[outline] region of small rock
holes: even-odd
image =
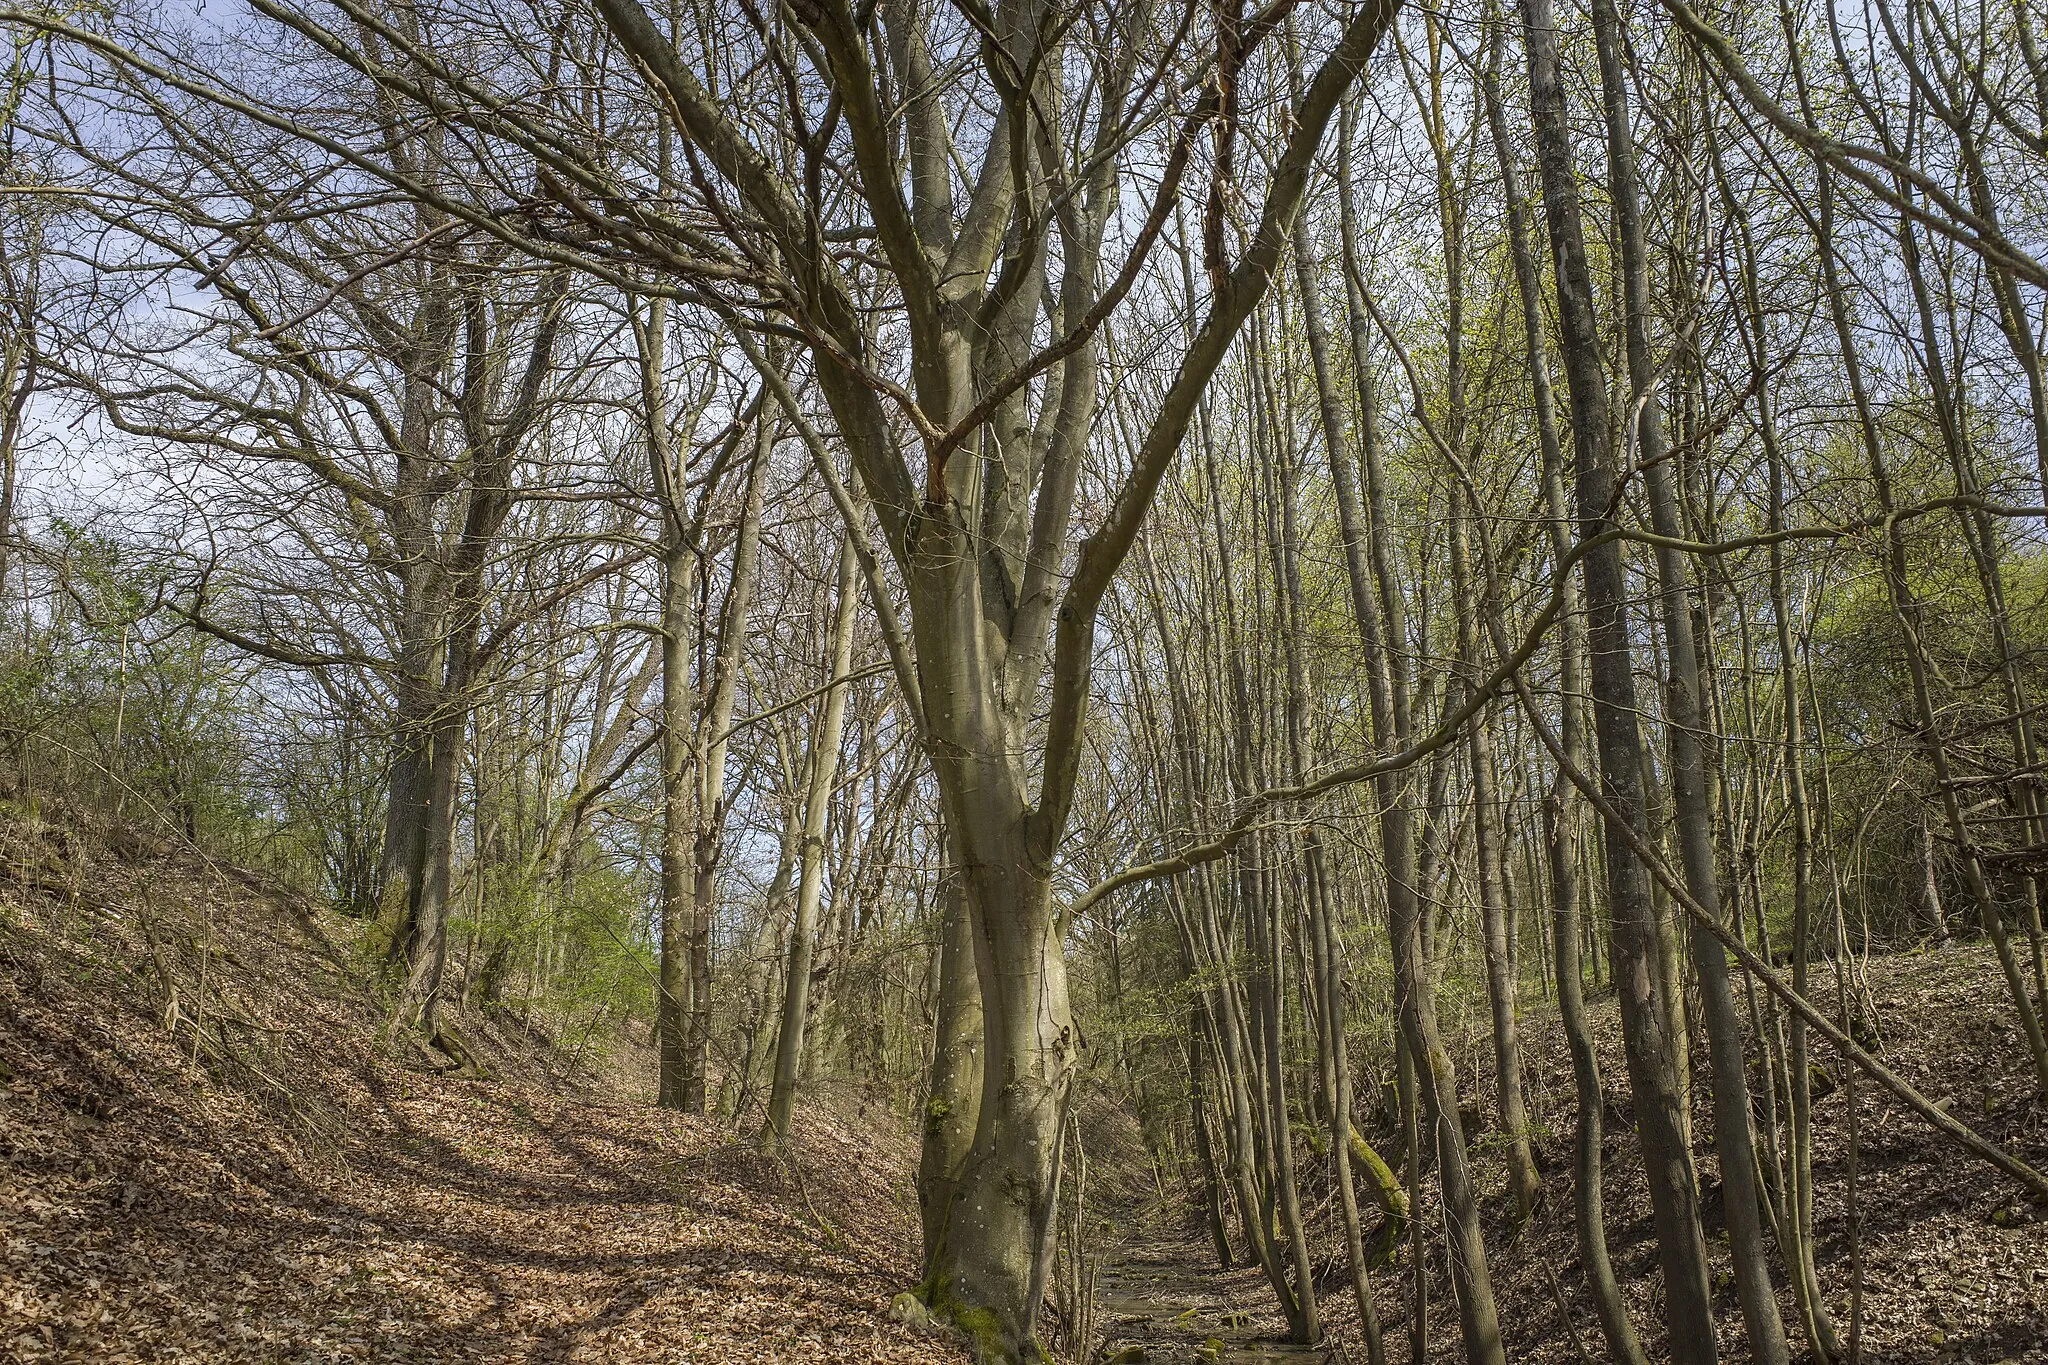
[[[906,1290],[895,1296],[890,1305],[888,1313],[890,1320],[925,1331],[934,1331],[939,1326],[927,1307],[914,1292]]]
[[[1104,1358],[1104,1365],[1137,1365],[1147,1359],[1147,1348],[1142,1344],[1130,1344],[1120,1348]]]

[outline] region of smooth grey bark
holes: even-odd
[[[396,557],[397,672],[393,682],[392,749],[387,768],[385,820],[379,863],[376,920],[389,962],[407,962],[415,936],[425,856],[431,737],[439,677],[445,666],[443,624],[445,606],[436,584],[434,508],[439,500],[431,484],[437,394],[456,350],[460,318],[453,289],[438,270],[432,274],[412,318],[413,343],[399,356],[402,376],[393,493],[386,520]],[[438,216],[422,210],[421,221],[432,224]]]
[[[1916,812],[1915,831],[1917,837],[1916,864],[1921,912],[1936,942],[1945,945],[1950,941],[1950,933],[1936,871],[1936,850],[1931,826],[1923,812]]]
[[[933,1056],[923,1111],[921,1150],[917,1181],[926,1247],[941,1245],[963,1166],[971,1149],[983,1089],[980,996],[974,973],[974,948],[970,913],[956,867],[948,866],[940,893],[941,915]]]

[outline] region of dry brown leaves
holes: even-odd
[[[915,1231],[903,1136],[812,1114],[785,1160],[766,1160],[718,1125],[528,1083],[461,1081],[428,1074],[377,1043],[378,1012],[352,980],[339,921],[261,893],[173,852],[144,850],[125,861],[12,821],[0,836],[0,1358],[21,1361],[168,1361],[953,1362],[956,1346],[886,1320],[888,1299],[910,1279]]]
[[[2033,1208],[2010,1182],[1952,1144],[1868,1080],[1857,1087],[1863,1365],[1990,1365],[2048,1361],[2048,1209]],[[2000,969],[1987,947],[1962,946],[1872,960],[1868,982],[1886,1062],[1982,1133],[2039,1166],[2048,1166],[2048,1108],[2038,1096]],[[1470,1135],[1484,1194],[1490,1267],[1508,1358],[1520,1365],[1581,1365],[1573,1332],[1594,1360],[1609,1359],[1579,1272],[1569,1178],[1574,1115],[1563,1038],[1544,1001],[1528,1000],[1524,1039],[1547,1185],[1545,1206],[1527,1228],[1511,1226],[1498,1131],[1481,1123]],[[1098,1324],[1111,1342],[1144,1342],[1155,1360],[1182,1361],[1227,1308],[1247,1312],[1249,1334],[1278,1339],[1284,1329],[1257,1268],[1215,1271],[1213,1256],[1192,1220],[1160,1229],[1134,1205],[1124,1209],[1124,1245],[1109,1232]],[[1641,1165],[1629,1126],[1627,1086],[1612,998],[1592,1003],[1609,1106],[1604,1184],[1609,1247],[1633,1318],[1653,1361],[1667,1359],[1654,1234]],[[1847,1216],[1848,1094],[1837,1087],[1814,1104],[1818,1271],[1836,1327],[1846,1337],[1854,1285]],[[1343,1359],[1365,1359],[1325,1163],[1304,1147],[1297,1151],[1323,1318]],[[1750,1359],[1728,1271],[1704,1056],[1695,1056],[1696,1140],[1723,1361]],[[1441,1214],[1432,1174],[1423,1181],[1423,1225],[1431,1229],[1427,1358],[1442,1365],[1465,1360],[1443,1249]],[[1490,1047],[1482,1009],[1458,1021],[1471,1031],[1455,1038],[1462,1091],[1474,1113],[1492,1110]],[[1412,1281],[1405,1252],[1400,1263],[1375,1275],[1376,1304],[1392,1359],[1407,1359]],[[1811,1360],[1790,1289],[1779,1279],[1779,1301],[1795,1360]],[[1844,1072],[1832,1049],[1817,1039],[1812,1059],[1838,1080]],[[1159,1322],[1160,1304],[1198,1309],[1187,1321]],[[1832,999],[1832,968],[1821,967],[1814,977]],[[1397,1136],[1382,1130],[1383,1153],[1395,1155]]]
[[[1902,1104],[1865,1079],[1858,1086],[1860,1252],[1863,1294],[1861,1342],[1864,1365],[1987,1365],[2048,1360],[2048,1209],[2034,1209],[2010,1182],[1936,1133]],[[1872,959],[1868,983],[1886,1063],[1985,1135],[2039,1166],[2048,1165],[2048,1108],[2036,1094],[2010,998],[1989,948],[1970,945]],[[1517,1234],[1502,1217],[1504,1181],[1488,1131],[1477,1140],[1495,1195],[1488,1237],[1511,1360],[1578,1363],[1543,1265],[1555,1268],[1580,1336],[1599,1359],[1607,1354],[1584,1291],[1570,1214],[1571,1100],[1562,1036],[1539,1002],[1531,1002],[1530,1071],[1549,1083],[1542,1106],[1551,1133],[1539,1152],[1548,1179],[1547,1208],[1530,1228]],[[1606,1204],[1611,1252],[1639,1329],[1654,1355],[1662,1348],[1661,1296],[1647,1193],[1627,1116],[1627,1087],[1613,1002],[1593,1007],[1608,1095]],[[1848,1096],[1838,1087],[1813,1106],[1819,1276],[1838,1330],[1847,1336],[1853,1283],[1847,1216]],[[1696,1139],[1724,1360],[1748,1360],[1723,1228],[1705,1056],[1693,1057]],[[1457,1331],[1446,1284],[1438,1294],[1445,1312],[1431,1318],[1438,1359],[1455,1359]],[[1807,1347],[1791,1291],[1780,1278],[1780,1307],[1796,1360]],[[1490,1111],[1489,1074],[1483,1064],[1468,1065],[1460,1081]],[[1834,1080],[1845,1073],[1831,1046],[1816,1037],[1811,1058]],[[1815,990],[1834,1000],[1832,966],[1815,966]],[[1393,1286],[1382,1280],[1383,1305],[1403,1328]]]

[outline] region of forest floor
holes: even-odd
[[[1812,1040],[1816,1258],[1828,1309],[1845,1341],[1850,1330],[1852,1290],[1861,1284],[1860,1348],[1864,1365],[1999,1365],[2003,1362],[2048,1362],[2048,1214],[2008,1178],[1970,1155],[1865,1076],[1844,1087],[1845,1061],[1817,1034]],[[1909,1083],[1982,1134],[2039,1168],[2048,1168],[2048,1105],[2037,1091],[2011,1000],[1991,949],[1978,943],[1868,957],[1847,982],[1855,1033]],[[1536,1004],[1532,1070],[1548,1088],[1536,1105],[1546,1120],[1537,1155],[1547,1177],[1545,1208],[1519,1234],[1509,1226],[1504,1191],[1492,1200],[1488,1244],[1499,1248],[1497,1286],[1508,1349],[1518,1360],[1575,1362],[1574,1334],[1600,1359],[1606,1354],[1578,1268],[1569,1186],[1573,1129],[1569,1063],[1555,1015]],[[1610,993],[1593,1008],[1610,1111],[1604,1130],[1610,1251],[1648,1349],[1662,1348],[1656,1250],[1646,1187],[1631,1130],[1617,1009]],[[1693,1060],[1694,1117],[1702,1196],[1724,1360],[1746,1359],[1723,1217],[1704,1045],[1696,1045]],[[1850,1089],[1856,1099],[1857,1233],[1852,1246],[1849,1228]],[[1807,1346],[1789,1287],[1779,1282],[1780,1306],[1796,1360]],[[1836,996],[1833,965],[1815,964],[1812,989],[1825,1001]],[[1447,1315],[1431,1326],[1438,1341],[1456,1341],[1456,1321]],[[1764,1077],[1752,1069],[1753,1104],[1761,1114]],[[1468,1089],[1486,1084],[1487,1070],[1466,1066]],[[1572,1320],[1560,1318],[1559,1288]],[[1498,1136],[1486,1134],[1497,1161]]]
[[[388,1034],[349,922],[233,869],[120,828],[0,810],[0,1361],[535,1362],[959,1362],[955,1346],[887,1319],[890,1297],[914,1278],[917,1249],[911,1135],[853,1110],[805,1114],[787,1158],[766,1159],[726,1127],[653,1109],[587,1047],[472,1014],[458,1024],[492,1080],[443,1072],[445,1059]]]
[[[1213,1270],[1213,1254],[1206,1245],[1154,1237],[1115,1244],[1099,1276],[1094,1310],[1100,1358],[1114,1358],[1118,1350],[1142,1346],[1145,1361],[1200,1361],[1207,1365],[1279,1365],[1292,1360],[1307,1365],[1332,1359],[1331,1350],[1289,1345],[1271,1308],[1271,1295],[1257,1272],[1232,1274]]]
[[[1866,1365],[1997,1365],[2048,1362],[2048,1215],[2006,1178],[1968,1155],[1867,1079],[1857,1082],[1861,1361]],[[1103,1234],[1097,1330],[1107,1349],[1143,1345],[1153,1362],[1289,1360],[1364,1362],[1365,1354],[1322,1164],[1298,1156],[1327,1341],[1323,1349],[1291,1352],[1260,1270],[1245,1265],[1219,1271],[1206,1239],[1182,1218],[1132,1203]],[[1518,1365],[1573,1365],[1610,1358],[1587,1299],[1570,1214],[1572,1095],[1561,1030],[1542,1000],[1526,1000],[1525,1044],[1546,1201],[1531,1224],[1517,1229],[1509,1218],[1498,1133],[1482,1125],[1493,1104],[1485,1034],[1454,1038],[1475,1158],[1484,1190],[1490,1266],[1508,1357]],[[1860,984],[1866,1039],[1872,1022],[1887,1064],[1972,1127],[2039,1167],[2048,1167],[2048,1106],[2039,1098],[2000,969],[1987,946],[1964,944],[1872,958]],[[1611,1254],[1651,1360],[1666,1359],[1649,1199],[1631,1134],[1616,1009],[1611,996],[1591,1002],[1607,1093],[1605,1192]],[[1815,1159],[1819,1273],[1838,1329],[1847,1338],[1854,1282],[1847,1218],[1848,1104],[1841,1062],[1816,1038]],[[1694,1058],[1697,1147],[1723,1361],[1749,1359],[1731,1284],[1703,1056]],[[1438,1365],[1464,1360],[1439,1234],[1428,1277],[1427,1356]],[[1375,1274],[1376,1303],[1391,1360],[1408,1361],[1410,1275],[1405,1261]],[[1810,1359],[1790,1289],[1781,1282],[1779,1297],[1795,1360]],[[1433,1180],[1424,1180],[1424,1217],[1436,1223]],[[1394,1135],[1382,1130],[1373,1139],[1392,1158]],[[1832,996],[1832,967],[1815,969]]]
[[[0,1361],[960,1362],[955,1344],[888,1320],[886,1305],[916,1275],[913,1139],[887,1116],[827,1102],[803,1116],[789,1156],[768,1160],[728,1127],[660,1112],[646,1102],[644,1047],[548,1035],[508,1017],[454,1016],[489,1080],[387,1029],[352,923],[265,881],[106,822],[0,806]],[[1863,1359],[1871,1365],[2048,1362],[2048,1222],[2008,1184],[1867,1083],[1858,1087]],[[1305,1164],[1329,1347],[1306,1355],[1282,1351],[1270,1296],[1255,1269],[1222,1270],[1171,1214],[1131,1215],[1101,1241],[1095,1340],[1106,1347],[1144,1346],[1151,1361],[1364,1360],[1326,1196]],[[1872,959],[1862,994],[1888,1063],[1982,1132],[2037,1164],[2048,1164],[2048,1110],[2035,1095],[2004,987],[1988,949],[1967,945]],[[1561,1040],[1543,1000],[1528,1000],[1529,1072],[1549,1201],[1529,1228],[1512,1228],[1501,1199],[1497,1133],[1473,1130],[1480,1175],[1490,1186],[1488,1244],[1511,1360],[1545,1364],[1607,1358],[1584,1295],[1569,1215],[1570,1091]],[[1612,1252],[1648,1347],[1661,1355],[1653,1239],[1628,1114],[1612,1001],[1593,1002],[1611,1100],[1606,1180]],[[1836,1087],[1815,1105],[1821,1274],[1838,1324],[1847,1331],[1853,1274],[1846,1226],[1847,1090]],[[1462,1356],[1441,1264],[1430,1274],[1429,1357],[1440,1363]],[[1407,1358],[1406,1269],[1375,1278],[1391,1357]],[[1699,1105],[1701,1168],[1717,1273],[1726,1268],[1706,1105]],[[1483,1034],[1452,1039],[1475,1108],[1487,1110]],[[1742,1359],[1733,1295],[1716,1275],[1726,1359]],[[1781,1295],[1796,1350],[1802,1344],[1789,1294]],[[1840,1064],[1820,1046],[1814,1059],[1839,1079]]]

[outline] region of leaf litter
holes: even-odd
[[[448,1075],[418,1042],[388,1032],[354,940],[359,926],[247,874],[125,830],[80,837],[81,816],[56,823],[10,811],[0,818],[0,1361],[24,1362],[791,1362],[865,1360],[925,1365],[964,1359],[955,1343],[888,1319],[889,1298],[916,1277],[912,1139],[889,1118],[826,1101],[802,1116],[786,1156],[767,1158],[728,1126],[639,1103],[621,1073],[650,1066],[644,1045],[604,1066],[572,1064],[529,1024],[465,1012],[459,1022],[495,1079]]]

